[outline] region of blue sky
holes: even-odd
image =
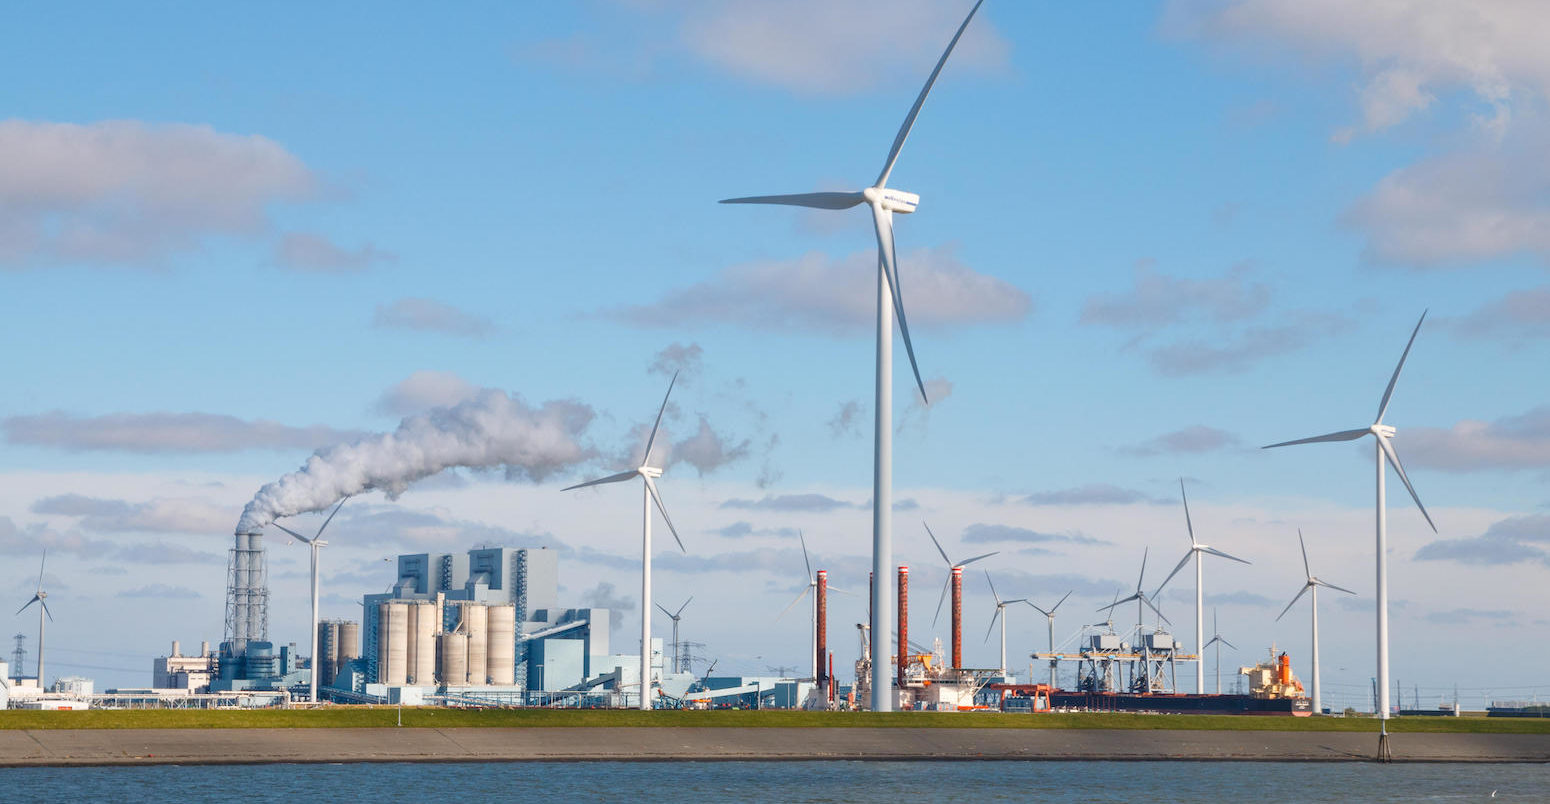
[[[573,437],[589,456],[534,485],[480,472],[364,500],[326,555],[332,615],[388,582],[381,555],[538,539],[569,546],[562,582],[577,600],[629,594],[634,509],[624,494],[579,501],[557,489],[634,451],[672,366],[688,369],[667,426],[677,451],[663,490],[700,566],[665,564],[658,587],[720,602],[689,627],[735,670],[798,661],[802,623],[769,621],[801,583],[791,528],[801,527],[839,572],[864,567],[869,548],[872,238],[864,215],[715,205],[720,197],[854,187],[874,177],[902,116],[963,10],[947,3],[598,2],[349,11],[301,4],[249,11],[19,9],[1,57],[0,332],[12,346],[0,399],[0,584],[25,601],[39,544],[55,545],[57,663],[137,668],[169,638],[219,640],[223,558],[232,524],[252,493],[323,447],[394,428],[401,418],[486,388],[582,405],[596,417]],[[1468,636],[1542,633],[1550,430],[1544,371],[1550,327],[1550,173],[1542,164],[1550,63],[1533,41],[1546,12],[1510,3],[1391,4],[1345,15],[1340,4],[1253,1],[1095,5],[988,2],[940,80],[897,166],[892,185],[922,195],[919,213],[898,220],[901,276],[923,374],[944,392],[929,410],[908,404],[907,366],[898,366],[896,494],[920,506],[896,517],[900,560],[932,567],[919,518],[953,541],[1003,525],[1027,531],[987,565],[1036,599],[1132,577],[1142,546],[1172,556],[1184,542],[1176,479],[1185,476],[1214,540],[1257,563],[1207,572],[1208,590],[1274,599],[1222,604],[1223,632],[1250,653],[1298,582],[1296,527],[1340,570],[1314,570],[1371,598],[1371,454],[1343,444],[1262,454],[1254,445],[1366,424],[1416,317],[1430,310],[1390,412],[1399,450],[1441,533],[1391,494],[1397,676],[1436,686],[1533,685],[1533,679],[1434,654]],[[1326,680],[1359,688],[1370,674],[1370,615],[1350,611],[1326,627]],[[274,547],[275,636],[304,638],[303,554]],[[1291,614],[1274,636],[1301,657],[1307,639]],[[817,493],[849,505],[796,511],[779,499]],[[1040,631],[1025,617],[1012,636],[1024,654]],[[100,670],[103,683],[145,683],[128,673]],[[1089,589],[1073,598],[1088,613],[1104,595]],[[1037,538],[1080,533],[1104,545]]]

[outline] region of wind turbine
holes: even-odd
[[[799,539],[806,569],[807,584],[795,599],[777,616],[776,621],[780,619],[798,603],[811,594],[813,597],[811,601],[810,632],[809,645],[813,644],[816,639],[817,611],[817,597],[816,593],[817,583],[805,545],[805,538],[799,529]],[[815,652],[811,660],[812,678],[817,678],[818,670],[818,659]]]
[[[899,328],[922,399],[927,397],[910,341],[896,266],[893,215],[914,212],[920,196],[886,186],[898,156],[931,89],[948,58],[983,1],[977,1],[948,44],[897,133],[881,171],[873,185],[857,192],[824,192],[725,199],[720,203],[785,205],[842,211],[866,202],[871,210],[878,247],[878,288],[877,303],[874,453],[873,572],[877,580],[872,591],[872,614],[874,633],[890,633],[893,629],[890,610],[893,566],[891,538],[892,396],[892,357],[893,317],[897,315]],[[872,685],[872,711],[892,711],[892,679],[876,670]],[[871,646],[873,669],[886,668],[889,657],[887,640],[874,639]]]
[[[319,668],[317,637],[319,621],[319,549],[329,543],[319,538],[343,505],[349,499],[347,495],[335,507],[319,528],[314,537],[306,537],[276,522],[272,524],[295,539],[308,545],[310,549],[311,567],[311,645],[310,660],[312,664],[309,687],[310,702],[315,705],[318,701],[317,691]]]
[[[1018,602],[1028,602],[1026,598],[1002,600],[997,593],[987,570],[985,575],[996,603],[995,612],[986,633],[985,639],[987,642],[991,632],[994,628],[999,618],[1001,626],[1000,641],[1000,662],[999,667],[1000,675],[1004,678],[1006,674],[1006,628],[1007,618],[1003,613],[1007,605]]]
[[[1426,315],[1424,310],[1401,356],[1381,399],[1376,419],[1371,426],[1268,445],[1264,449],[1312,443],[1350,441],[1371,435],[1375,438],[1376,498],[1376,633],[1378,705],[1380,726],[1379,759],[1388,759],[1386,722],[1389,717],[1388,592],[1387,584],[1385,460],[1391,464],[1430,527],[1436,532],[1436,528],[1409,479],[1391,441],[1397,432],[1394,427],[1382,422],[1404,364]]]
[[[676,612],[671,612],[659,603],[655,605],[672,620],[672,636],[674,663],[673,672],[684,672],[685,670],[680,660],[679,645],[679,626],[682,612],[693,599],[692,594],[679,608]]]
[[[35,602],[40,606],[37,672],[37,682],[40,689],[44,689],[45,614],[48,621],[52,621],[52,615],[46,604],[47,592],[43,590],[44,568],[46,564],[46,548],[41,559],[37,586],[34,596],[17,611],[18,616]],[[17,667],[17,674],[19,678],[23,669]]]
[[[1172,623],[1160,611],[1153,601],[1152,597],[1145,594],[1142,588],[1144,580],[1144,574],[1150,548],[1145,548],[1143,555],[1143,560],[1135,592],[1129,596],[1121,599],[1117,598],[1109,607],[1099,607],[1098,612],[1107,609],[1111,629],[1112,627],[1112,611],[1116,606],[1135,600],[1138,604],[1138,618],[1137,635],[1139,639],[1141,628],[1144,624],[1144,613],[1142,606],[1150,608],[1165,622]]]
[[[967,559],[956,563],[951,560],[927,524],[923,523],[927,532],[949,569],[949,574],[939,598],[933,621],[933,626],[939,621],[940,611],[952,582],[952,575],[954,570],[960,570],[967,565],[983,559],[997,555],[999,551],[995,551]]]
[[[651,430],[640,464],[635,468],[609,476],[566,487],[563,491],[626,481],[639,477],[643,482],[642,572],[641,688],[639,709],[651,710],[651,618],[649,608],[651,601],[651,509],[653,502],[663,518],[681,551],[686,551],[666,510],[654,480],[663,475],[663,469],[650,465],[652,448],[669,398],[679,373],[675,372]]]
[[[1053,606],[1048,611],[1029,601],[1028,605],[1046,616],[1048,625],[1049,643],[1049,653],[1054,654],[1053,631],[1053,625],[1055,618],[1055,613],[1058,609],[1074,590],[1070,590]],[[1056,686],[1056,672],[1058,659],[1050,658],[1050,685],[1052,689]]]
[[[1154,599],[1172,578],[1193,558],[1195,562],[1196,586],[1196,632],[1197,658],[1195,663],[1196,671],[1197,694],[1203,693],[1203,649],[1203,581],[1202,558],[1205,553],[1246,564],[1250,562],[1198,542],[1194,536],[1183,479],[1180,477],[1180,487],[1191,545],[1190,549],[1154,593]]]
[[[1205,644],[1205,648],[1216,644],[1216,694],[1221,695],[1221,676],[1220,651],[1223,644],[1235,650],[1235,646],[1219,634],[1216,609],[1213,607],[1213,637]],[[1315,669],[1315,680],[1318,674]],[[1315,649],[1315,663],[1316,661],[1316,647]]]
[[[1312,645],[1311,649],[1312,667],[1311,689],[1313,710],[1315,714],[1322,714],[1321,701],[1317,600],[1317,588],[1323,586],[1349,594],[1356,595],[1353,591],[1328,583],[1312,575],[1302,534],[1299,528],[1299,542],[1305,567],[1306,581],[1297,594],[1276,618],[1278,622],[1305,593],[1311,592]]]

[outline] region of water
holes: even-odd
[[[1074,802],[1179,801],[1341,802],[1352,801],[1491,801],[1536,801],[1550,800],[1550,774],[1543,765],[1200,762],[741,762],[612,763],[608,762],[194,766],[26,768],[0,770],[0,800],[7,802],[112,801],[116,804],[176,801],[418,801],[479,802],[540,796],[541,800],[717,802],[884,802],[906,804],[928,798],[972,802],[1025,801]]]

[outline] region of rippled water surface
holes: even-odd
[[[28,768],[0,770],[0,799],[7,802],[62,801],[162,802],[173,801],[418,801],[477,802],[535,797],[568,801],[653,801],[886,802],[904,804],[930,799],[960,802],[1030,801],[1079,802],[1132,801],[1336,802],[1351,801],[1550,801],[1550,767],[1525,764],[1411,764],[1203,762],[688,762],[666,763],[594,762],[546,763],[370,764]]]

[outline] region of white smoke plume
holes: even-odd
[[[346,496],[377,489],[396,499],[413,482],[453,467],[504,468],[508,478],[538,481],[593,457],[594,451],[579,440],[595,416],[591,408],[577,401],[550,401],[534,409],[518,396],[486,388],[465,401],[405,418],[396,431],[320,450],[298,470],[262,487],[244,510],[236,533],[257,532],[278,518],[322,510]]]

